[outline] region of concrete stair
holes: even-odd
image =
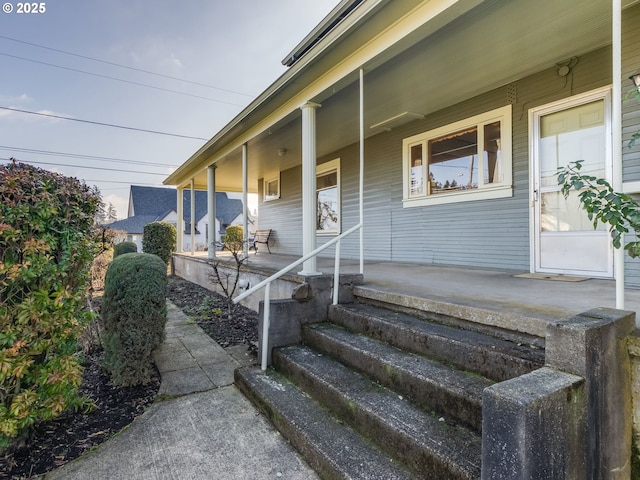
[[[376,306],[356,303],[329,307],[329,322],[304,326],[302,332],[303,344],[278,348],[273,351],[273,368],[263,372],[255,367],[246,367],[236,371],[236,384],[272,421],[323,478],[373,478],[479,479],[481,472],[482,391],[495,382],[521,375],[544,365],[544,352],[538,341],[511,335],[491,335],[489,330],[473,331],[461,328],[460,320],[439,315],[427,321],[425,311],[415,315]]]

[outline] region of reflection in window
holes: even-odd
[[[429,181],[428,194],[433,194],[477,188],[478,184],[477,145],[477,127],[467,129],[437,138],[429,141]]]
[[[339,218],[338,211],[339,207],[338,192],[338,173],[336,169],[317,175],[316,181],[317,197],[316,195],[317,205],[317,230],[320,232],[336,232],[339,228]]]
[[[274,200],[280,198],[280,187],[279,178],[269,180],[264,180],[264,201]]]
[[[411,177],[410,194],[411,196],[424,195],[424,182],[423,149],[422,144],[411,146],[411,169],[410,173]]]

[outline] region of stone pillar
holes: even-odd
[[[208,226],[207,224],[208,232],[208,259],[214,259],[216,255],[216,248],[215,250],[216,242],[216,199],[215,176],[216,165],[210,165],[207,170],[207,218]]]
[[[585,410],[583,378],[545,367],[519,377],[499,383],[485,389],[483,395],[482,466],[482,480],[572,480],[585,478],[585,464],[583,455]]]
[[[586,419],[586,479],[601,480],[630,478],[631,446],[631,369],[626,339],[635,329],[635,313],[607,308],[598,308],[548,326],[546,340],[546,365],[550,367],[583,377],[585,381]]]
[[[303,256],[316,249],[317,214],[316,199],[316,109],[322,105],[308,101],[301,107],[302,113],[302,220]],[[303,270],[298,274],[307,276],[318,275],[316,258],[314,257],[303,263]]]

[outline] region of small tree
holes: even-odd
[[[213,261],[211,264],[213,271],[210,277],[221,289],[226,298],[228,319],[232,317],[235,306],[233,302],[233,297],[237,289],[241,267],[246,261],[246,257],[243,256],[244,239],[243,238],[243,228],[240,226],[228,226],[222,238],[223,249],[230,251],[235,262],[235,264],[232,271],[222,269],[219,261]]]
[[[142,245],[143,252],[158,255],[168,265],[172,254],[176,248],[177,231],[174,225],[168,222],[152,222],[144,226]]]
[[[570,162],[566,167],[558,168],[558,183],[561,187],[562,192],[566,198],[572,189],[578,191],[578,197],[582,207],[586,212],[593,225],[595,230],[600,222],[609,225],[609,230],[615,248],[621,248],[623,234],[632,231],[636,234],[636,239],[625,244],[624,248],[632,259],[640,256],[640,243],[637,239],[637,235],[640,231],[640,204],[629,195],[623,193],[615,192],[612,186],[604,179],[589,175],[585,175],[581,173],[583,161]]]

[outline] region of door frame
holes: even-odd
[[[539,120],[544,115],[557,112],[598,100],[604,100],[605,116],[605,136],[607,143],[605,163],[605,170],[607,174],[607,180],[611,183],[613,175],[612,106],[612,87],[609,85],[529,109],[529,193],[530,269],[530,273],[555,273],[547,270],[543,272],[537,268],[539,258],[540,240],[540,233],[537,218],[537,212],[539,207],[540,191],[540,164],[538,160]],[[614,274],[613,255],[613,247],[609,236],[609,248],[608,253],[609,261],[608,272],[604,275],[598,275],[585,271],[581,272],[577,271],[573,274],[582,274],[602,278],[613,278]]]

